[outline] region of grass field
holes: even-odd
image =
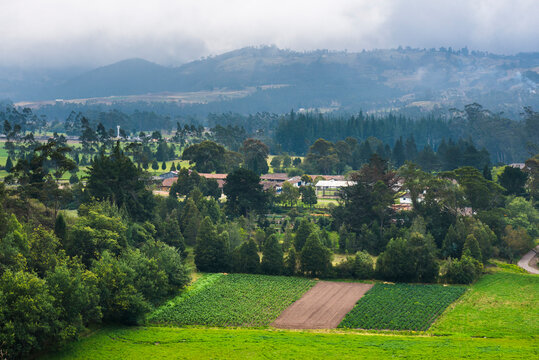
[[[496,274],[486,275],[475,284],[469,291],[453,304],[448,309],[432,327],[429,332],[436,335],[455,334],[463,334],[467,336],[482,337],[524,337],[539,340],[539,275],[511,273],[505,270],[497,270]]]
[[[172,300],[149,316],[149,323],[165,323],[177,325],[237,326],[268,326],[287,307],[297,300],[317,282],[306,278],[257,275],[233,274],[226,275],[212,274],[209,281],[207,277],[197,281],[191,290]],[[201,288],[194,286],[201,281],[205,283]]]
[[[294,331],[265,329],[188,327],[181,328],[161,327],[103,328],[92,335],[70,344],[63,351],[45,356],[44,359],[128,359],[169,358],[268,359],[328,359],[332,358],[347,359],[358,358],[371,359],[392,358],[415,359],[530,359],[539,357],[539,349],[537,345],[539,330],[539,316],[536,308],[539,303],[539,276],[514,273],[501,269],[485,276],[449,307],[428,331],[412,335],[407,332],[346,330]]]
[[[372,334],[366,335],[347,332],[320,332],[243,329],[179,328],[141,327],[137,328],[107,328],[100,330],[92,336],[70,345],[64,351],[43,358],[48,359],[287,359],[380,359],[389,358],[412,359],[529,359],[537,357],[537,347],[535,342],[518,339],[448,338],[444,337],[399,336]]]
[[[425,331],[442,312],[454,301],[466,291],[464,287],[433,285],[383,284],[375,284],[375,286],[361,298],[353,309],[344,318],[339,327],[367,329],[394,330],[404,330]]]

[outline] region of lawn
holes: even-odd
[[[151,314],[148,319],[150,323],[182,325],[233,326],[268,326],[286,308],[301,297],[305,292],[315,285],[316,281],[305,278],[277,276],[234,274],[225,275],[213,274],[204,277],[196,282],[189,291],[172,300]],[[202,281],[203,285],[198,288],[197,284]]]
[[[354,308],[344,318],[339,327],[350,328],[390,330],[404,330],[425,331],[446,308],[466,291],[464,287],[433,285],[385,284],[376,284],[358,302]]]
[[[385,358],[418,359],[529,359],[537,357],[537,345],[534,341],[518,339],[500,339],[431,337],[372,334],[368,335],[346,332],[321,332],[244,329],[134,327],[132,328],[106,328],[78,342],[70,344],[64,351],[43,358],[46,359],[245,359],[381,359]]]

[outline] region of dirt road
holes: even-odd
[[[353,308],[356,303],[373,285],[371,284],[353,283],[333,282],[321,281],[302,296],[303,297],[284,310],[281,314],[271,325],[277,328],[290,329],[323,329],[336,328],[348,312]]]
[[[538,246],[533,250],[532,250],[523,256],[518,263],[518,266],[533,274],[539,274],[539,270],[538,270],[534,268],[529,265],[530,261],[533,259],[537,252],[539,252],[539,246]]]

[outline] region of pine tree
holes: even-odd
[[[63,214],[60,212],[57,217],[55,221],[54,232],[59,239],[63,241],[66,239],[67,227]]]
[[[13,164],[10,156],[8,156],[5,167],[5,170],[8,172],[10,172],[13,167]]]
[[[307,239],[312,232],[312,226],[310,222],[306,219],[302,219],[297,231],[296,230],[296,234],[294,242],[295,248],[299,251],[301,251]]]
[[[294,247],[295,246],[291,246],[288,251],[288,253],[285,260],[285,274],[290,276],[294,276],[296,274],[297,270],[297,253]]]
[[[323,246],[319,239],[318,234],[313,232],[309,236],[300,254],[300,261],[302,273],[312,276],[320,276],[328,273],[331,267],[331,254],[329,250]]]
[[[477,260],[482,261],[482,256],[480,248],[477,240],[473,234],[469,234],[467,237],[463,247],[463,255],[470,256]]]
[[[240,246],[239,251],[239,261],[236,265],[236,271],[242,273],[258,273],[260,265],[260,257],[259,257],[256,244],[253,239],[248,240],[250,241],[245,242]]]
[[[284,267],[283,257],[283,253],[282,248],[278,241],[277,236],[273,234],[265,241],[263,251],[262,264],[261,262],[262,273],[270,275],[278,275],[282,274]]]
[[[199,229],[196,242],[195,251],[195,263],[199,271],[206,272],[223,272],[228,270],[229,256],[228,250],[227,235],[221,236],[217,234],[217,231],[210,218],[206,217],[202,222]]]
[[[488,164],[486,164],[483,169],[483,177],[487,180],[492,180],[492,175],[491,170]]]
[[[176,171],[176,167],[174,161],[171,166],[170,171]]]

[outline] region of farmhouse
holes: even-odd
[[[332,179],[330,180],[321,180],[316,183],[315,187],[317,196],[326,197],[336,196],[338,192],[341,188],[351,186],[357,183],[353,181],[337,180]]]

